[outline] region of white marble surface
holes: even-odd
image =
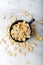
[[[42,2],[43,2],[43,0],[0,0],[0,17],[1,15],[6,15],[9,14],[11,12],[12,15],[12,12],[14,12],[14,11],[18,11],[18,10],[28,10],[29,13],[33,14],[36,19],[39,20],[39,19],[43,19],[43,13],[42,12],[43,12],[42,5],[43,3]],[[43,50],[42,50],[43,49],[43,41],[42,42],[36,42],[39,45],[35,49],[34,52],[28,54],[28,53],[26,57],[18,56],[16,58],[11,58],[11,57],[7,56],[6,52],[5,51],[4,48],[3,48],[4,46],[2,45],[2,46],[0,46],[1,49],[0,49],[0,65],[28,65],[25,63],[26,61],[30,61],[31,63],[29,65],[43,65]],[[0,29],[2,29],[3,30],[4,27],[3,26],[6,25],[6,21],[5,20],[4,21],[0,18],[0,24],[1,24]],[[43,26],[40,25],[39,24],[36,24],[36,27],[39,29],[41,35],[42,34],[43,35]],[[3,31],[0,30],[0,37],[2,36],[3,37]],[[34,41],[31,39],[31,42]],[[15,8],[16,10],[14,10]],[[5,22],[5,23],[2,23]],[[3,24],[5,24],[3,25]],[[2,26],[2,28],[1,27]]]
[[[2,10],[6,9],[4,10],[9,9],[17,9],[24,10],[28,10],[30,14],[31,12],[34,16],[35,15],[36,18],[39,19],[43,19],[43,0],[0,0],[0,9],[4,9]]]

